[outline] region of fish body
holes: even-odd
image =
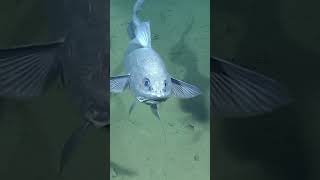
[[[101,0],[69,0],[65,1],[59,0],[48,0],[48,4],[46,12],[48,12],[49,39],[59,39],[44,43],[24,45],[0,50],[0,96],[15,98],[30,98],[42,95],[46,90],[47,85],[51,84],[53,79],[59,79],[70,96],[70,100],[79,108],[83,122],[80,128],[76,130],[66,142],[62,151],[60,165],[60,171],[69,159],[74,149],[80,141],[80,140],[90,126],[101,127],[106,127],[109,123],[109,86],[104,83],[108,80],[109,69],[108,56],[109,45],[108,42],[108,24],[109,10],[107,1]]]
[[[161,58],[156,51],[150,48],[140,48],[135,50],[126,56],[125,61],[126,73],[130,75],[129,84],[130,82],[130,88],[135,96],[140,102],[151,103],[156,103],[162,100],[164,101],[170,97],[171,91],[171,81],[169,73],[168,73],[164,64]]]
[[[137,101],[150,105],[152,111],[159,119],[160,117],[157,108],[157,104],[165,101],[172,96],[180,98],[192,98],[202,94],[199,88],[195,86],[174,78],[169,74],[163,61],[159,54],[151,47],[151,35],[150,24],[148,21],[144,22],[137,17],[137,13],[141,8],[144,1],[142,0],[137,0],[134,6],[132,20],[128,26],[128,34],[131,40],[125,53],[125,60],[124,60],[126,75],[116,76],[110,78],[110,91],[114,93],[118,93],[122,92],[129,87]],[[135,101],[130,108],[129,113],[131,112],[136,103]]]

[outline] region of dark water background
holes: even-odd
[[[320,100],[320,50],[319,45],[320,31],[320,25],[318,21],[320,13],[317,9],[320,5],[318,1],[286,0],[271,0],[265,1],[243,0],[213,0],[213,13],[211,35],[212,39],[211,52],[216,56],[229,59],[233,58],[234,62],[269,76],[281,82],[289,88],[295,101],[292,105],[281,109],[271,114],[259,117],[243,119],[213,120],[214,145],[213,162],[214,169],[213,178],[219,180],[263,180],[268,179],[277,180],[320,179],[320,138],[320,108],[319,104]]]
[[[64,89],[60,88],[55,84],[52,84],[51,88],[45,95],[31,100],[23,101],[16,100],[0,99],[0,180],[7,180],[21,179],[42,180],[67,179],[106,179],[105,159],[100,157],[106,156],[106,147],[104,131],[99,131],[91,129],[75,153],[70,163],[65,168],[64,177],[60,177],[57,173],[60,154],[63,145],[74,129],[80,126],[81,121],[79,112],[77,112],[77,108],[69,101],[69,98]],[[0,48],[12,46],[19,44],[25,44],[39,42],[46,42],[48,39],[48,30],[45,1],[37,0],[26,1],[20,0],[2,0],[0,4]],[[56,13],[60,13],[59,8]]]

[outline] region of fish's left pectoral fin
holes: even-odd
[[[33,44],[10,48],[4,49],[0,49],[0,96],[11,97],[17,97],[21,98],[37,96],[43,92],[53,68],[58,63],[55,61],[56,57],[56,51],[64,42],[64,40],[60,40],[56,41],[43,44]]]
[[[171,78],[172,86],[172,94],[173,96],[178,98],[182,98],[186,99],[195,97],[201,94],[202,93],[200,89],[199,88],[195,86],[174,78]]]
[[[152,113],[160,120],[160,115],[158,111],[157,105],[155,104],[151,104],[153,105],[150,105]]]
[[[124,91],[129,84],[129,81],[130,75],[120,75],[122,76],[118,76],[110,77],[110,92],[115,93],[120,93]]]

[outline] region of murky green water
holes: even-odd
[[[134,99],[128,91],[124,93],[111,96],[111,139],[110,149],[111,165],[114,171],[111,175],[111,179],[165,180],[169,179],[200,180],[208,180],[210,172],[210,142],[209,119],[210,115],[209,108],[209,43],[210,39],[209,10],[209,0],[203,0],[195,2],[190,0],[178,1],[163,0],[165,1],[146,0],[140,16],[144,20],[149,20],[151,24],[152,40],[152,46],[162,57],[170,73],[175,77],[200,87],[204,94],[199,97],[188,100],[180,100],[172,98],[160,105],[159,111],[161,118],[161,122],[152,114],[149,107],[143,104],[138,104],[129,118],[129,109]],[[131,19],[134,1],[128,0],[111,0],[111,75],[117,75],[125,72],[123,64],[124,54],[128,44],[127,25]]]

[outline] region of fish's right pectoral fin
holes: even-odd
[[[174,78],[171,78],[172,86],[172,94],[174,97],[186,99],[195,97],[201,94],[201,92],[199,88],[195,86],[182,81]]]
[[[43,91],[45,85],[48,79],[48,75],[56,64],[55,60],[56,52],[57,48],[63,44],[64,40],[57,41],[44,44],[40,44],[26,45],[12,48],[4,49],[0,49],[0,96],[9,97],[30,97],[40,95]]]
[[[124,91],[128,86],[129,85],[129,81],[130,75],[120,75],[122,76],[118,76],[110,77],[110,92],[115,93],[120,93]]]

